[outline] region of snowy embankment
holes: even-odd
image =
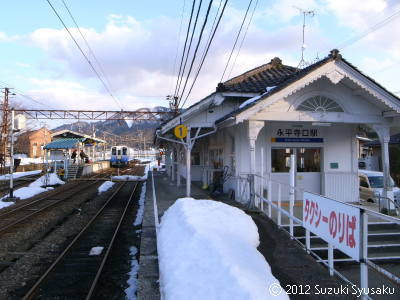
[[[192,198],[178,199],[163,215],[158,236],[158,248],[161,289],[166,299],[261,299],[290,299],[283,290],[280,295],[272,297],[269,291],[271,285],[280,288],[278,280],[273,276],[269,265],[257,248],[259,244],[259,237],[257,228],[252,219],[239,209],[230,206],[219,202],[208,200],[196,200]]]
[[[109,181],[105,181],[103,184],[98,187],[98,194],[100,194],[107,191],[108,190],[116,183]]]
[[[137,288],[137,276],[139,269],[139,264],[137,258],[137,249],[134,245],[130,248],[131,262],[131,269],[127,283],[129,288],[125,289],[126,299],[131,300],[137,300],[136,294]],[[143,221],[144,209],[144,205],[146,194],[146,182],[143,183],[139,202],[139,206],[133,226],[137,226],[141,225]],[[136,230],[137,235],[141,230]]]
[[[64,184],[65,182],[58,178],[57,174],[53,173],[49,173],[51,174],[41,176],[41,177],[31,183],[29,186],[20,188],[14,191],[14,197],[22,199],[22,200],[27,199],[39,194],[53,189],[53,187],[49,187],[48,186]],[[9,197],[9,194],[0,199],[0,208],[7,207],[15,203],[13,202],[2,202],[5,198]],[[42,187],[46,185],[47,187]]]

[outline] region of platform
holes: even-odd
[[[318,263],[299,246],[296,242],[292,240],[284,230],[278,228],[275,223],[259,212],[247,210],[237,202],[222,196],[214,199],[205,191],[194,184],[192,188],[192,197],[196,199],[213,199],[240,208],[252,217],[258,228],[260,239],[260,244],[258,249],[266,259],[270,266],[273,274],[280,282],[281,286],[290,285],[318,285],[322,287],[340,287],[341,281],[334,277],[330,277],[328,271]],[[138,276],[138,299],[160,299],[159,286],[159,275],[153,200],[152,177],[150,172],[146,185],[147,187],[144,216],[143,220],[139,262],[140,266]],[[154,183],[158,209],[158,215],[160,219],[166,210],[179,198],[185,197],[186,189],[184,184],[179,187],[168,178],[165,172],[154,172]],[[309,295],[308,299],[346,299],[346,297],[327,295]]]

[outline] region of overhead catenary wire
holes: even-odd
[[[89,65],[91,69],[102,84],[107,92],[117,105],[123,110],[122,104],[120,102],[113,94],[96,69],[83,50],[70,31],[57,11],[54,7],[49,0],[46,0],[46,1],[52,9],[55,14],[66,30],[73,41]]]
[[[198,19],[200,12],[202,4],[202,0],[200,0],[197,11],[195,21],[193,26],[191,35],[188,48],[186,52],[185,62],[184,63],[180,79],[179,80],[178,86],[177,88],[177,92],[174,97],[178,97],[180,90],[181,84],[185,73],[187,62],[189,57],[193,39],[194,37],[197,25]],[[179,105],[180,104],[176,105],[179,106]],[[179,104],[179,99],[178,102]]]
[[[98,66],[101,73],[105,79],[105,80],[110,88],[111,88],[111,85],[109,80],[102,66],[90,45],[89,44],[86,38],[83,34],[77,22],[65,1],[63,0],[62,1],[62,2],[69,15],[76,27],[80,35],[84,41],[90,53],[93,57]]]
[[[180,24],[178,33],[177,44],[175,52],[175,56],[174,58],[172,74],[175,74],[176,69],[176,65],[177,61],[181,36],[183,21],[184,17],[184,13],[186,4],[186,0],[184,0],[183,3],[182,11],[181,16]],[[170,94],[172,93],[173,85],[173,79],[171,85],[172,83]]]
[[[186,88],[188,81],[190,77],[190,74],[193,68],[194,63],[196,59],[197,52],[200,45],[204,30],[205,27],[207,23],[210,11],[213,1],[214,0],[210,0],[209,3],[204,21],[199,35],[197,43],[192,59],[189,70],[187,74],[185,82],[180,96],[178,102],[178,107]]]
[[[197,0],[193,0],[192,5],[190,16],[185,39],[184,47],[182,53],[181,59],[180,61],[180,65],[178,73],[176,86],[175,88],[174,95],[175,97],[178,93],[178,91],[177,91],[180,78],[183,65],[183,63],[185,56],[187,43],[190,31],[193,14],[196,1]]]
[[[369,27],[369,28],[358,35],[345,41],[340,44],[339,43],[338,49],[343,49],[349,46],[362,39],[386,25],[395,19],[400,16],[400,10],[398,10],[392,14],[381,21]]]
[[[225,10],[228,0],[225,0],[222,10],[218,18],[218,20],[215,26],[216,27],[212,26],[212,33],[209,38],[206,47],[205,51],[202,56],[200,64],[188,93],[184,101],[181,105],[181,107],[183,107],[187,101],[196,82],[199,74],[201,70],[213,40],[216,32],[221,20]],[[220,8],[219,6],[216,17],[218,16],[219,8]],[[220,5],[222,2],[221,0]],[[214,26],[214,21],[213,24]]]
[[[231,51],[225,67],[223,73],[221,77],[220,82],[222,82],[229,64],[230,61],[235,48],[241,32],[245,21],[247,17],[249,10],[253,0],[250,0],[243,19],[237,35],[235,39],[235,41]]]
[[[256,9],[258,4],[258,0],[256,0],[255,4],[248,23],[243,36],[240,44],[235,58],[231,67],[230,71],[228,75],[228,78],[230,78],[237,61],[239,55],[242,47],[244,43],[248,31],[254,15]]]

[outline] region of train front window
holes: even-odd
[[[116,148],[112,148],[112,155],[116,155]]]
[[[118,149],[117,154],[117,155],[121,155],[121,149]]]
[[[127,148],[122,148],[122,155],[127,155]]]

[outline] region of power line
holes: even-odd
[[[214,38],[215,34],[225,10],[228,0],[225,0],[221,13],[219,16],[218,21],[212,32],[212,33],[209,38],[208,41],[205,52],[203,54],[199,68],[198,68],[194,79],[187,95],[184,101],[181,106],[182,107],[184,106],[197,80],[199,74],[202,68],[204,62],[209,50],[211,44]],[[218,16],[219,8],[220,8],[219,6],[216,17]],[[223,1],[221,0],[220,5]],[[216,22],[213,22],[213,26],[214,24]]]
[[[191,25],[192,20],[193,16],[194,9],[196,1],[197,0],[193,0],[192,5],[190,17],[189,22],[187,29],[185,41],[184,46],[182,53],[179,70],[178,74],[177,81],[175,89],[174,96],[177,96],[178,92],[178,87],[179,81],[181,74],[183,63],[183,61],[185,57],[185,53],[188,39]]]
[[[23,97],[36,103],[48,108],[49,106],[49,104],[45,104],[37,100],[32,97],[27,95],[18,89],[17,88],[13,88],[15,93]],[[6,86],[12,86],[12,85],[5,83],[7,82],[1,81],[0,82],[2,83]]]
[[[123,110],[123,108],[121,104],[118,99],[116,99],[108,87],[95,68],[78,43],[60,16],[57,11],[54,7],[49,0],[46,0],[66,30],[85,59],[89,65],[91,69],[100,81],[108,93],[120,108]]]
[[[193,26],[188,48],[186,54],[185,62],[183,67],[181,76],[179,82],[177,90],[177,92],[174,96],[178,96],[186,68],[186,67],[190,52],[193,39],[197,25],[198,19],[202,4],[202,0],[200,0],[197,11],[195,21]],[[179,106],[179,101],[178,99],[178,105],[176,106]]]
[[[178,34],[177,44],[176,48],[174,61],[173,66],[173,70],[172,74],[175,74],[177,60],[179,47],[180,43],[180,40],[184,16],[184,12],[186,3],[186,0],[184,0],[183,3],[182,11],[181,16],[180,24]],[[172,91],[173,86],[172,85],[170,93],[171,95]],[[173,85],[173,81],[173,79],[171,84]]]
[[[400,10],[399,10],[387,17],[381,21],[373,25],[363,32],[357,36],[356,36],[345,41],[338,46],[338,49],[342,49],[351,45],[360,40],[379,29],[386,25],[392,21],[396,18],[400,16]]]
[[[185,82],[184,86],[182,90],[181,95],[178,101],[178,107],[181,100],[185,91],[190,75],[191,71],[192,71],[193,65],[195,61],[198,49],[200,45],[203,33],[208,20],[208,18],[213,1],[214,0],[210,0],[209,3],[206,14],[205,19],[202,26],[198,39],[197,43],[192,59],[190,66]]]
[[[111,87],[110,81],[108,79],[101,64],[97,58],[94,52],[90,46],[87,40],[83,34],[81,30],[79,25],[77,23],[69,8],[64,0],[62,0],[63,4],[72,20],[77,28],[80,35],[84,41],[91,55],[92,55],[100,70],[100,71],[107,82],[108,86]]]
[[[253,0],[250,0],[245,15],[243,19],[239,30],[237,35],[233,46],[227,62],[222,75],[221,78],[220,82],[222,82],[224,76],[228,66],[233,53],[237,43],[239,37],[245,21],[246,20],[249,9]]]
[[[241,43],[237,52],[236,56],[229,73],[228,76],[229,79],[231,76],[231,74],[236,64],[237,59],[240,53],[241,49],[243,45],[248,31],[254,15],[256,9],[258,4],[258,0],[256,0],[256,2],[254,6],[253,10],[248,23],[242,39]]]

